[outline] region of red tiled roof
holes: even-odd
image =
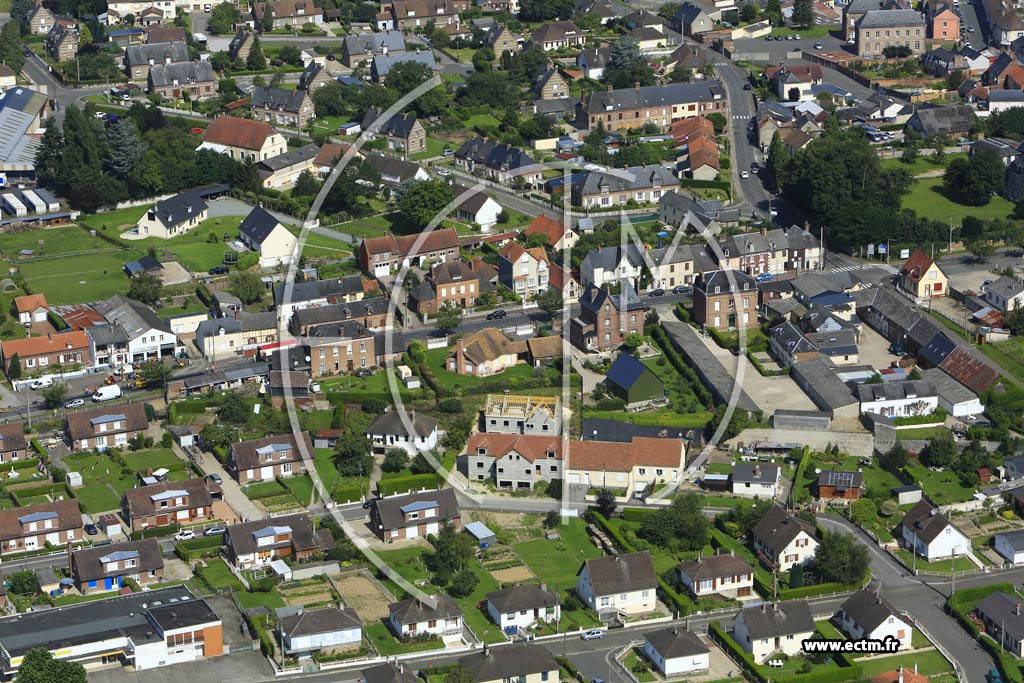
[[[405,257],[411,253],[421,234],[406,235],[395,237],[392,233],[381,237],[365,239],[362,247],[370,254],[389,252],[398,257]],[[420,254],[447,249],[459,249],[459,240],[453,227],[434,231],[426,235],[418,250]]]
[[[39,308],[49,308],[44,294],[31,294],[17,297],[13,300],[17,311],[20,313],[30,313]]]
[[[683,443],[681,439],[668,438],[634,437],[631,443],[592,441],[574,441],[570,443],[570,457],[568,467],[575,470],[596,470],[629,471],[635,466],[650,466],[672,468],[680,468],[683,463]]]
[[[67,350],[76,350],[89,349],[89,339],[84,331],[72,331],[62,333],[24,339],[6,341],[2,343],[2,354],[5,359],[11,358],[14,354],[18,354],[21,359],[51,353],[57,353]]]
[[[526,435],[477,432],[471,436],[466,448],[466,454],[477,454],[480,448],[484,448],[487,455],[499,458],[504,456],[513,450],[529,462],[533,463],[537,459],[547,459],[547,452],[553,452],[556,460],[562,460],[562,440],[560,436]]]
[[[260,150],[268,138],[277,132],[270,124],[265,122],[226,116],[220,116],[209,125],[204,135],[204,142],[252,150]]]
[[[919,250],[915,250],[901,268],[901,273],[909,280],[916,282],[921,279],[923,275],[935,262],[928,256]]]
[[[551,218],[546,215],[542,214],[534,219],[525,231],[525,235],[543,234],[547,245],[554,247],[557,243],[570,229],[561,222]]]
[[[527,249],[517,242],[511,240],[499,251],[500,255],[512,262],[517,262],[525,254],[529,254],[537,261],[548,261],[547,256],[543,248],[538,247]]]

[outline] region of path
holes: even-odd
[[[242,492],[241,488],[211,453],[204,451],[200,451],[199,467],[207,474],[217,474],[222,478],[221,486],[224,499],[241,519],[246,521],[265,518],[266,514]],[[188,458],[176,443],[171,446],[177,456],[187,460]]]

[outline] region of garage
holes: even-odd
[[[439,524],[436,522],[431,522],[426,525],[426,534],[429,535],[433,534],[437,534],[439,530]]]

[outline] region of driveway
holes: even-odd
[[[202,451],[198,464],[205,474],[218,474],[222,480],[221,486],[224,499],[241,519],[247,521],[261,519],[267,515],[243,493],[239,485],[227,472],[215,457],[210,453]],[[174,448],[179,457],[184,457],[176,443]]]
[[[873,329],[865,325],[862,330],[858,346],[858,356],[859,364],[865,364],[870,365],[877,370],[891,366],[892,361],[898,360],[899,356],[890,353],[888,341]]]

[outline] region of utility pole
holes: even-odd
[[[952,234],[954,230],[953,221],[954,216],[952,213],[950,216],[949,243],[948,248],[950,255],[952,252]]]
[[[916,577],[917,574],[916,569],[917,545],[917,541],[916,530],[914,533],[914,539],[913,556],[912,554],[913,560],[912,565],[913,573]]]
[[[951,591],[951,596],[956,590],[955,585],[955,581],[956,571],[955,569],[956,551],[955,547],[952,552],[951,577],[952,582]]]

